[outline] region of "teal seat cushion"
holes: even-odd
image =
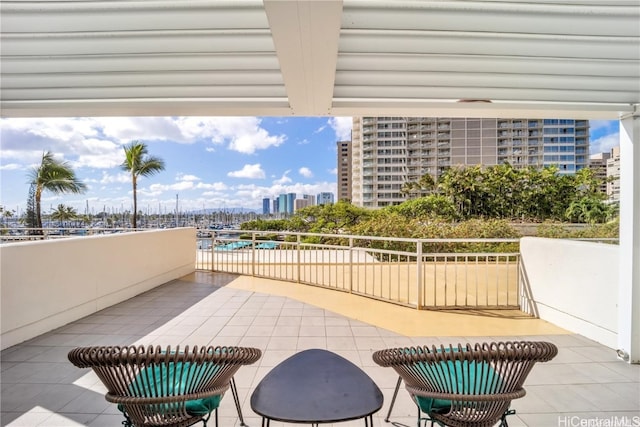
[[[500,386],[500,378],[490,365],[484,361],[470,361],[450,360],[440,362],[436,364],[428,364],[424,362],[418,362],[418,369],[423,376],[429,379],[431,383],[439,385],[438,389],[445,393],[474,394],[493,394]],[[450,400],[428,398],[416,396],[415,400],[422,411],[426,413],[446,411],[452,406]]]
[[[152,365],[140,371],[128,388],[132,396],[143,397],[151,397],[174,396],[194,392],[187,389],[189,385],[203,380],[205,375],[209,377],[217,371],[218,367],[212,364],[208,366],[192,366],[188,363],[175,363]],[[184,406],[188,414],[195,416],[205,416],[214,410],[218,408],[223,395],[216,395],[200,399],[187,401]],[[171,411],[175,404],[155,404],[149,406],[156,412]],[[123,405],[118,405],[118,409],[125,413]]]

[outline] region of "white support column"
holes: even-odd
[[[620,120],[620,262],[618,306],[618,347],[619,355],[631,363],[640,363],[640,115],[637,110],[633,115]]]

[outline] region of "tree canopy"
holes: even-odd
[[[487,167],[475,166],[450,168],[438,179],[435,192],[449,200],[453,207],[453,214],[449,206],[442,205],[442,209],[434,211],[444,218],[457,219],[489,218],[536,222],[551,220],[561,221],[570,220],[581,222],[604,222],[615,217],[615,209],[603,201],[607,197],[598,190],[602,180],[596,177],[591,169],[585,168],[572,175],[559,174],[556,166],[539,169],[532,167],[517,169],[508,163]],[[577,215],[577,206],[589,211],[591,215]]]

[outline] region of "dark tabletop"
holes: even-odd
[[[301,423],[328,423],[363,418],[378,411],[384,402],[381,391],[366,373],[349,361],[334,353],[319,349],[311,349],[295,354],[272,369],[257,386],[251,397],[251,406],[254,412],[268,419],[286,422]]]

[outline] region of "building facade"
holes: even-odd
[[[276,212],[274,209],[274,213],[277,212],[281,214],[290,214],[294,213],[296,194],[294,193],[288,193],[284,194],[280,194],[277,199],[278,201],[278,209]]]
[[[303,194],[301,198],[299,198],[295,199],[294,204],[294,211],[299,211],[297,210],[302,209],[309,206],[314,206],[316,203],[316,196],[307,194]]]
[[[606,181],[607,177],[607,166],[608,160],[611,156],[611,153],[598,153],[590,156],[590,163],[589,168],[593,171],[594,177],[602,180],[602,184],[599,189],[603,194],[607,194],[607,185]]]
[[[611,149],[610,157],[607,161],[607,177],[609,182],[607,182],[607,190],[606,190],[609,201],[619,203],[620,199],[620,147],[618,146]]]
[[[589,165],[589,124],[588,120],[539,119],[420,118],[414,117],[354,117],[353,122],[351,154],[352,158],[351,200],[354,205],[375,208],[402,203],[408,197],[401,191],[404,183],[417,181],[426,173],[436,179],[452,166],[511,164],[517,168],[532,166],[538,168],[557,164],[560,174],[571,174]]]
[[[351,141],[337,141],[337,196],[338,200],[351,201],[351,194],[352,190],[351,186],[352,180],[351,178],[352,174],[352,152],[351,148],[352,146]]]
[[[271,214],[270,213],[270,209],[271,199],[269,198],[263,198],[262,203],[262,214],[267,215]]]
[[[302,199],[306,201],[305,207],[306,206],[314,206],[316,203],[316,196],[309,194],[303,194],[302,197]]]
[[[322,192],[317,195],[317,203],[318,205],[329,204],[333,204],[334,202],[334,194],[330,192]]]

